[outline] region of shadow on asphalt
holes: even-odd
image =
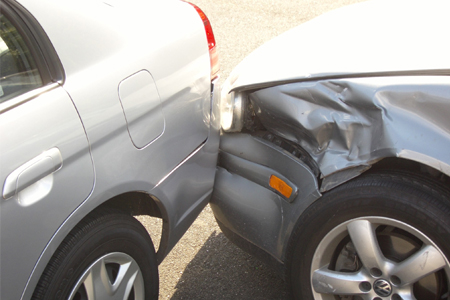
[[[281,275],[267,265],[239,249],[226,238],[223,233],[214,231],[207,240],[192,261],[188,264],[176,286],[176,291],[171,299],[259,299],[288,299],[287,285],[283,280]]]

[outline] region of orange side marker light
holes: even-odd
[[[285,197],[289,199],[292,194],[293,189],[285,182],[281,179],[274,175],[271,175],[269,183],[271,187],[280,193]]]

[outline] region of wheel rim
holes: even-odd
[[[314,298],[320,300],[382,300],[386,299],[397,300],[423,300],[442,299],[449,292],[450,264],[442,252],[428,237],[418,230],[402,222],[393,219],[378,217],[364,217],[350,220],[339,225],[329,232],[318,245],[312,260],[310,277]]]
[[[102,299],[133,300],[144,300],[145,293],[142,274],[138,264],[132,257],[124,253],[110,253],[100,258],[89,266],[80,278],[75,286],[70,293],[69,300],[98,300]]]

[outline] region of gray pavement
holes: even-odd
[[[225,237],[216,224],[209,205],[207,206],[188,231],[159,267],[160,279],[160,299],[288,299],[287,287],[281,276],[269,267],[236,247]],[[328,11],[352,3],[361,2],[361,0],[193,0],[207,15],[212,24],[219,50],[222,82],[239,62],[252,51],[265,42],[291,28]],[[159,220],[151,218],[139,218],[149,231],[154,241],[158,241],[161,224]]]

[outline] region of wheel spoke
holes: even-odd
[[[109,280],[104,260],[102,259],[94,264],[91,268],[88,275],[84,281],[84,285],[89,300],[106,299],[111,297],[112,293],[112,286]]]
[[[386,262],[382,253],[379,246],[376,236],[375,231],[372,226],[370,222],[366,220],[359,220],[349,223],[347,226],[348,231],[354,246],[359,257],[366,269],[370,270],[374,268],[385,272]]]
[[[359,295],[367,293],[360,289],[360,284],[368,279],[360,272],[356,273],[346,273],[333,271],[328,269],[328,266],[326,266],[314,271],[312,281],[314,290],[318,293],[323,293],[339,295]]]
[[[101,300],[105,299],[118,300],[128,299],[134,286],[135,289],[135,300],[144,300],[144,288],[139,266],[131,257],[126,257],[122,254],[111,254],[98,260],[90,267],[84,277],[82,284],[83,285],[89,300]],[[115,277],[114,282],[111,282],[106,265],[109,263],[119,263],[119,268],[117,274]]]
[[[441,269],[446,266],[446,261],[442,255],[434,246],[428,245],[404,261],[397,265],[394,269],[392,274],[400,278],[402,286],[403,285],[411,284],[420,280],[420,279]]]
[[[132,289],[140,270],[136,262],[132,261],[127,262],[121,265],[116,279],[112,286],[112,291],[116,298],[121,300],[123,299],[127,299]]]

